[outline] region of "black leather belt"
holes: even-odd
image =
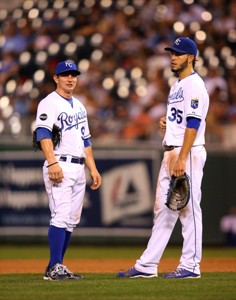
[[[85,162],[85,158],[83,157],[80,158],[78,157],[62,156],[60,156],[59,161],[68,162],[72,163],[79,164],[83,165]]]
[[[166,151],[171,151],[175,149],[176,148],[181,147],[179,146],[175,146],[169,145],[171,146],[165,145],[163,147],[165,152]]]

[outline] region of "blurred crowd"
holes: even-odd
[[[56,63],[62,60],[70,59],[77,63],[81,71],[75,95],[87,108],[92,137],[100,142],[149,140],[158,142],[162,138],[158,128],[158,120],[166,112],[166,102],[170,85],[175,78],[170,69],[170,55],[163,49],[168,45],[172,44],[178,36],[188,36],[194,39],[198,45],[199,51],[196,71],[203,77],[210,95],[210,106],[207,122],[207,143],[223,143],[229,148],[236,145],[236,75],[236,1],[232,0],[146,0],[86,0],[82,1],[76,0],[26,0],[13,9],[0,8],[0,135],[15,138],[31,135],[38,103],[45,96],[55,88],[52,78]]]

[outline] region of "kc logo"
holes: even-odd
[[[191,99],[191,107],[194,109],[198,108],[199,102],[200,101],[196,98],[197,99]]]
[[[175,44],[178,45],[180,44],[181,40],[180,39],[176,39]]]
[[[65,61],[65,65],[68,67],[72,68],[72,62],[68,61]]]

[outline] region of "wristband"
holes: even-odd
[[[59,162],[55,162],[47,166],[47,168],[54,165],[58,163]]]

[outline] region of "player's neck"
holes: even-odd
[[[72,98],[72,92],[63,90],[61,89],[56,89],[55,91],[61,96],[64,98],[68,99]]]
[[[180,80],[181,80],[189,76],[194,73],[194,71],[192,67],[189,67],[187,68],[182,71],[178,73],[179,79]]]

